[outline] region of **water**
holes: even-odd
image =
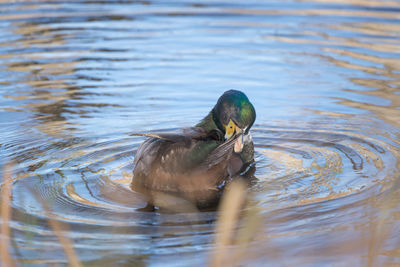
[[[47,203],[55,219],[70,230],[63,232],[72,242],[80,260],[86,265],[199,265],[208,264],[213,247],[216,211],[201,212],[196,214],[140,211],[146,204],[142,196],[129,189],[135,151],[144,139],[131,133],[173,129],[194,125],[209,111],[224,91],[233,88],[243,90],[256,107],[257,119],[252,131],[256,149],[256,179],[249,188],[252,205],[258,209],[261,222],[242,260],[242,264],[264,264],[272,266],[279,264],[378,266],[400,264],[400,133],[400,1],[310,1],[120,1],[62,1],[33,0],[0,3],[0,164],[12,163],[12,185],[11,254],[22,265],[65,264],[67,260],[61,245],[49,224],[42,202]]]

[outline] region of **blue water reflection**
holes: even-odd
[[[38,199],[48,202],[57,221],[63,222],[70,229],[64,234],[71,239],[80,260],[87,265],[169,265],[208,264],[214,245],[216,211],[182,214],[140,211],[146,204],[144,197],[129,188],[135,151],[143,139],[131,135],[136,132],[173,129],[194,125],[208,113],[223,92],[232,88],[243,90],[255,106],[258,116],[252,133],[256,147],[256,180],[249,188],[253,205],[258,208],[262,222],[241,260],[243,264],[366,265],[398,264],[400,260],[399,247],[399,215],[400,88],[400,1],[343,1],[339,0],[287,1],[90,1],[22,1],[0,4],[0,164],[13,163],[12,221],[12,256],[23,265],[63,264],[67,261],[61,246],[46,219],[46,213]]]

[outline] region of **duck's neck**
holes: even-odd
[[[207,131],[207,132],[218,128],[213,118],[213,111],[210,111],[208,115],[201,120],[196,126],[196,127],[200,127]]]

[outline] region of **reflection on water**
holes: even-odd
[[[146,197],[129,189],[135,151],[143,140],[130,134],[142,131],[170,129],[193,125],[207,113],[222,92],[230,88],[243,89],[255,105],[258,116],[253,132],[256,149],[256,178],[249,187],[250,202],[244,209],[243,221],[251,207],[257,207],[260,218],[245,254],[241,245],[231,247],[239,250],[243,264],[268,263],[272,266],[279,264],[395,265],[400,263],[399,181],[400,171],[400,1],[328,0],[272,2],[192,1],[175,2],[155,1],[78,1],[71,2],[25,1],[0,3],[0,67],[0,163],[13,162],[12,188],[11,254],[21,264],[65,264],[67,258],[47,219],[47,213],[40,201],[48,204],[54,219],[67,227],[64,233],[72,242],[80,260],[86,265],[138,265],[174,263],[183,265],[208,263],[214,247],[216,211],[188,213],[148,212],[142,210],[146,205]],[[2,193],[6,189],[4,180],[1,184]]]

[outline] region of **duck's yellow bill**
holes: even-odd
[[[229,125],[224,125],[225,129],[225,140],[227,140],[231,138],[235,133],[240,134],[241,134],[237,139],[235,142],[234,146],[234,150],[236,153],[240,153],[242,151],[243,147],[243,138],[242,129],[240,129],[231,119],[228,124]]]

